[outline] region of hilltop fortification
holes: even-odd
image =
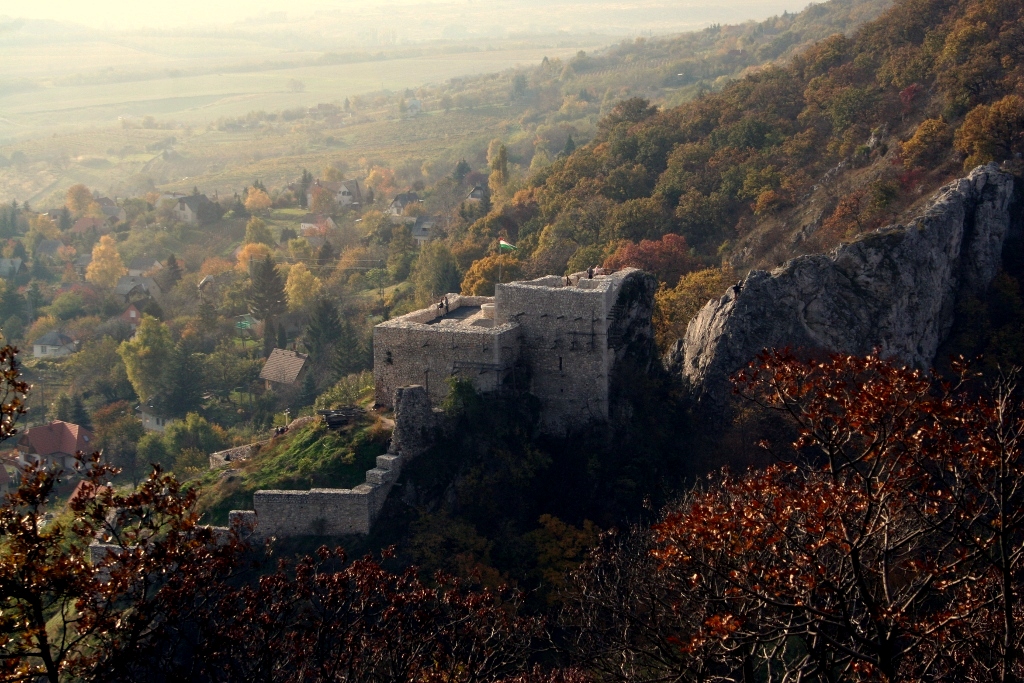
[[[389,407],[396,390],[405,385],[422,384],[435,405],[444,399],[449,389],[448,378],[455,376],[470,381],[481,392],[497,391],[513,380],[513,368],[521,368],[529,386],[524,387],[541,400],[543,429],[561,435],[574,428],[608,418],[610,388],[616,364],[629,356],[644,365],[655,357],[651,321],[655,280],[637,269],[626,269],[611,274],[555,276],[497,285],[495,297],[471,297],[448,293],[448,312],[432,306],[380,324],[374,330],[374,371],[377,403]]]

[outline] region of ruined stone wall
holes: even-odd
[[[433,403],[438,405],[448,394],[448,379],[455,374],[472,382],[479,391],[493,391],[515,359],[516,355],[514,324],[494,327],[440,327],[410,320],[405,317],[380,324],[374,328],[374,370],[376,403],[391,407],[395,391],[401,387],[415,384],[425,386]],[[490,301],[489,297],[462,297],[466,299]]]
[[[557,434],[588,423],[607,419],[610,374],[616,355],[609,338],[609,324],[617,317],[616,302],[624,281],[633,276],[642,277],[641,272],[629,269],[610,276],[575,280],[568,287],[562,277],[550,276],[531,281],[500,284],[496,287],[496,323],[519,323],[520,356],[530,371],[532,392],[542,402],[542,419],[545,430]]]
[[[230,511],[229,516],[230,527],[250,529],[257,536],[335,535],[368,534],[400,472],[403,462],[415,457],[428,447],[437,421],[424,387],[412,386],[400,389],[394,398],[396,427],[389,454],[377,456],[375,468],[367,471],[365,483],[350,489],[313,489],[305,491],[263,490],[253,493],[253,511]]]

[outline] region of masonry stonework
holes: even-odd
[[[396,389],[407,384],[424,384],[431,401],[436,405],[448,394],[448,378],[455,376],[471,381],[481,393],[498,389],[516,363],[527,369],[531,392],[541,400],[543,428],[550,433],[563,434],[572,429],[607,419],[611,375],[616,362],[622,359],[625,342],[638,336],[653,339],[650,329],[655,281],[637,269],[627,269],[590,278],[584,272],[567,277],[555,276],[497,285],[495,297],[465,297],[449,293],[449,312],[442,316],[436,305],[377,325],[374,331],[374,369],[377,402],[387,406]]]
[[[617,364],[631,356],[643,363],[655,358],[651,320],[656,282],[651,276],[632,268],[607,275],[550,276],[529,281],[498,284],[494,298],[447,294],[448,310],[443,314],[435,305],[380,324],[374,328],[374,369],[376,402],[395,409],[395,426],[388,454],[377,457],[376,467],[367,472],[365,483],[350,489],[314,489],[307,491],[264,490],[255,492],[252,511],[231,511],[230,526],[250,529],[259,536],[368,534],[404,464],[425,452],[445,422],[436,407],[447,395],[451,376],[468,380],[483,394],[501,388],[516,366],[526,371],[532,393],[541,401],[543,429],[556,435],[608,418],[610,391]]]

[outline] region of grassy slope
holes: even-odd
[[[333,432],[320,423],[313,423],[274,439],[250,460],[234,464],[230,469],[211,471],[198,480],[204,489],[199,505],[207,523],[226,524],[228,512],[233,509],[252,509],[252,492],[263,489],[304,490],[315,487],[350,488],[364,482],[366,471],[374,467],[376,457],[384,453],[389,432],[380,421],[365,420]]]

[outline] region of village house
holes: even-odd
[[[134,333],[141,321],[142,313],[134,303],[129,305],[119,317],[119,319],[128,324]]]
[[[267,359],[260,374],[259,378],[265,381],[266,390],[274,389],[277,384],[278,388],[295,386],[304,369],[308,356],[295,351],[275,348]]]
[[[121,207],[117,205],[115,201],[107,197],[98,197],[95,200],[107,219],[111,222],[117,223],[126,221],[127,216],[125,210]]]
[[[7,279],[12,279],[18,275],[22,270],[23,262],[21,258],[0,258],[0,278]]]
[[[465,201],[477,203],[483,201],[488,191],[482,185],[475,185],[468,194]]]
[[[159,270],[163,268],[163,264],[157,259],[150,257],[140,256],[132,259],[129,263],[127,268],[129,276],[142,276]]]
[[[77,424],[56,420],[48,424],[31,428],[25,431],[17,441],[18,463],[22,467],[38,463],[45,467],[60,468],[70,471],[74,469],[76,452],[90,453],[95,450],[93,433]]]
[[[58,240],[43,239],[37,244],[33,254],[35,258],[45,258],[55,262],[58,258],[60,249],[65,245]]]
[[[410,229],[411,235],[418,249],[431,240],[433,236],[433,229],[436,222],[434,217],[423,215],[416,217],[416,218]]]
[[[153,278],[149,277],[134,275],[125,275],[120,278],[115,288],[115,294],[120,297],[127,303],[136,301],[147,298],[158,298],[163,293]]]
[[[334,201],[339,207],[354,206],[358,206],[362,204],[362,193],[359,181],[354,180],[330,181],[316,180],[310,187],[307,192],[307,206],[312,206],[313,202],[313,193],[316,188],[323,188],[332,193]]]
[[[138,405],[136,411],[145,431],[160,432],[164,432],[167,426],[175,420],[168,417],[155,405],[155,401],[151,399],[148,403]]]
[[[77,343],[69,336],[63,333],[56,331],[52,331],[37,339],[33,346],[33,356],[36,358],[60,357],[72,354],[77,351]]]
[[[403,216],[405,208],[411,204],[418,204],[420,200],[418,195],[415,191],[397,194],[388,207],[386,213],[395,216]]]
[[[337,228],[335,221],[329,216],[322,214],[316,214],[308,213],[300,219],[300,231],[304,237],[309,233],[322,233],[327,230],[333,230]]]
[[[195,224],[199,222],[200,218],[200,213],[205,205],[210,204],[210,200],[203,194],[179,197],[172,211],[173,216],[179,221],[190,224]]]

